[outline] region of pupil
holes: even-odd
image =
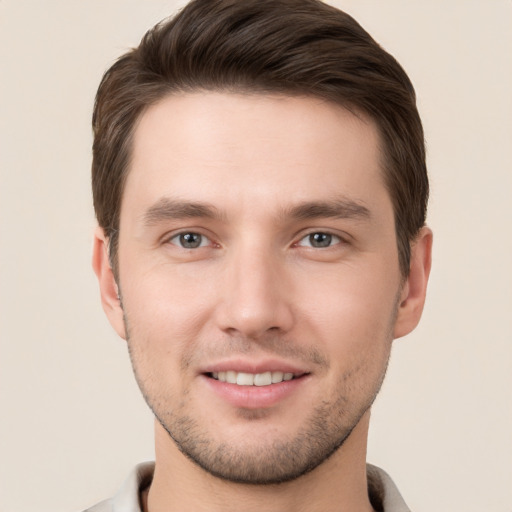
[[[180,241],[183,247],[186,248],[196,248],[200,246],[201,242],[201,235],[200,235],[196,233],[186,233],[181,235],[180,236]]]
[[[324,233],[315,233],[311,235],[310,236],[310,242],[313,247],[326,247],[330,246],[332,240],[332,236],[328,234]]]

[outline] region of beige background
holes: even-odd
[[[100,75],[121,52],[136,44],[148,26],[174,11],[179,2],[156,0],[0,0],[0,173],[0,238],[0,512],[52,512],[77,511],[112,494],[135,462],[152,458],[152,420],[133,381],[123,341],[117,339],[102,313],[89,261],[94,220],[89,187],[91,107]],[[368,459],[391,473],[413,511],[453,512],[512,511],[512,132],[512,2],[508,0],[349,0],[334,2],[355,16],[405,67],[416,86],[427,138],[432,191],[429,221],[435,232],[434,267],[424,319],[416,332],[396,343],[388,378],[374,408]]]

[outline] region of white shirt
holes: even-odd
[[[140,504],[140,492],[146,488],[151,482],[154,470],[154,462],[146,462],[136,466],[132,472],[114,497],[101,502],[83,512],[142,512]],[[369,492],[373,506],[378,507],[382,506],[382,512],[411,512],[401,496],[397,488],[389,475],[379,468],[371,465],[367,465],[367,469]]]

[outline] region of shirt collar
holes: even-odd
[[[109,502],[111,512],[141,512],[140,494],[151,482],[154,470],[154,462],[146,462],[136,466],[115,496]],[[372,504],[376,509],[385,512],[411,512],[405,503],[396,486],[388,474],[378,467],[368,464],[367,467],[369,494]],[[97,508],[95,507],[89,512],[101,512],[108,509]]]

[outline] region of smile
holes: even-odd
[[[251,373],[231,371],[222,371],[218,372],[213,372],[209,374],[213,379],[223,382],[242,386],[267,386],[285,381],[289,381],[299,376],[292,373],[287,373],[279,371],[269,371],[255,374]]]

